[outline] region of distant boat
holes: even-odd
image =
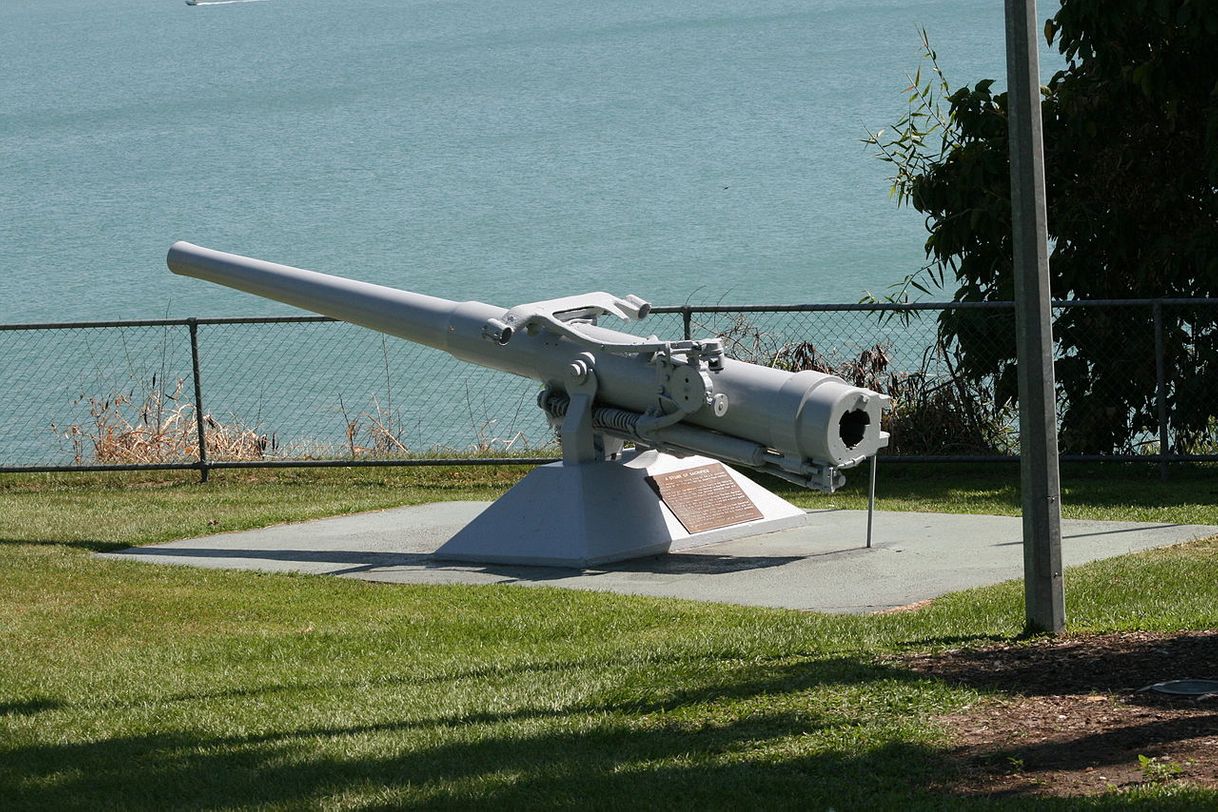
[[[191,6],[199,5],[198,4],[198,0],[185,0],[186,5]]]

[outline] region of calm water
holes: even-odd
[[[179,0],[4,0],[0,5],[0,322],[288,312],[287,308],[170,275],[162,264],[166,246],[179,239],[440,295],[510,304],[591,289],[636,292],[659,303],[853,301],[866,289],[881,289],[920,263],[923,235],[919,216],[897,210],[887,197],[886,170],[859,142],[865,127],[880,127],[901,114],[904,76],[919,63],[917,25],[929,28],[950,79],[1003,75],[1002,3],[965,0],[674,0],[667,2],[284,0],[188,7]]]

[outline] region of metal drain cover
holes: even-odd
[[[1160,693],[1174,695],[1199,697],[1209,695],[1218,695],[1218,680],[1198,679],[1184,679],[1161,682],[1151,685],[1143,689]]]

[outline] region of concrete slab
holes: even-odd
[[[633,561],[581,570],[503,565],[473,565],[438,560],[432,553],[488,505],[482,501],[430,504],[212,536],[120,551],[103,557],[207,567],[328,574],[384,582],[418,584],[494,584],[538,585],[842,613],[864,613],[901,606],[954,591],[1022,577],[1021,522],[1015,517],[894,512],[876,512],[873,549],[864,549],[866,514],[861,511],[813,511],[804,526]],[[1063,521],[1063,556],[1067,566],[1218,534],[1216,526],[1068,520]]]

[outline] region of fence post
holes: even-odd
[[[682,308],[683,330],[683,338],[689,341],[692,337],[692,308],[688,305],[684,305]]]
[[[198,447],[198,466],[200,471],[201,483],[207,483],[209,475],[209,469],[206,448],[206,436],[205,431],[198,346],[198,339],[197,320],[192,317],[187,320],[190,338],[196,419],[196,423]]]
[[[1162,301],[1156,300],[1152,305],[1154,332],[1156,376],[1156,402],[1159,431],[1159,464],[1161,481],[1168,481],[1168,434],[1166,392],[1166,377],[1162,309]]]

